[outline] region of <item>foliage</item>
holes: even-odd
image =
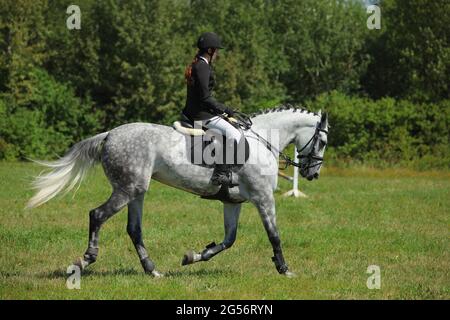
[[[84,102],[74,96],[73,90],[68,86],[58,83],[44,71],[40,69],[33,69],[27,74],[29,91],[24,98],[17,100],[10,95],[0,96],[0,157],[5,158],[15,158],[36,157],[42,158],[48,156],[62,155],[70,145],[79,140],[86,137],[99,128],[97,124],[98,115],[92,110],[89,101]]]
[[[65,0],[0,0],[0,158],[51,157],[80,139],[128,122],[140,121],[169,124],[176,119],[184,105],[185,95],[184,69],[196,53],[195,42],[199,34],[205,31],[214,31],[221,35],[225,47],[214,67],[217,75],[216,95],[218,100],[231,107],[248,113],[287,102],[298,104],[314,100],[314,107],[325,109],[330,101],[338,102],[339,108],[332,110],[337,129],[333,131],[337,138],[331,141],[331,148],[339,158],[353,157],[358,161],[413,161],[430,158],[430,163],[446,167],[448,149],[441,140],[448,135],[448,125],[437,119],[437,113],[448,115],[448,77],[450,73],[449,24],[450,10],[448,1],[411,0],[406,6],[399,0],[381,1],[382,30],[368,30],[366,26],[367,15],[362,1],[356,0],[255,0],[248,2],[237,0],[155,0],[151,1],[85,0],[76,1],[81,10],[81,30],[69,30],[66,26],[67,8],[72,2]],[[394,147],[389,144],[395,136],[400,143]],[[363,126],[366,133],[359,131]]]
[[[369,94],[376,98],[387,96],[412,99],[418,101],[439,101],[443,99],[449,99],[450,51],[450,37],[449,33],[450,17],[450,2],[446,0],[429,1],[425,0],[411,0],[406,3],[398,0],[387,0],[382,2],[382,33],[371,39],[367,39],[373,59],[363,82]]]
[[[324,108],[329,112],[331,126],[329,140],[330,149],[326,151],[328,156],[377,164],[384,160],[391,164],[412,162],[416,167],[425,168],[435,167],[450,168],[450,137],[448,133],[450,129],[450,100],[445,100],[437,104],[429,103],[415,103],[405,100],[396,100],[392,98],[386,98],[376,101],[365,98],[350,97],[338,92],[332,92],[320,96],[311,103],[314,109]]]
[[[334,89],[347,93],[357,92],[360,88],[359,79],[365,71],[369,58],[363,49],[369,30],[365,27],[366,15],[360,4],[353,1],[322,1],[308,0],[304,1],[288,0],[275,2],[271,22],[276,35],[274,40],[278,48],[287,60],[287,68],[280,68],[279,79],[286,87],[291,101],[298,102],[317,95]]]

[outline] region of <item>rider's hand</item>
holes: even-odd
[[[234,113],[234,112],[231,108],[227,108],[224,110],[225,112],[228,116],[229,117],[233,117]]]

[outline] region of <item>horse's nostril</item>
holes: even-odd
[[[315,173],[314,176],[315,179],[318,179],[319,175],[319,173]]]

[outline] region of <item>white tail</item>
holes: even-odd
[[[108,131],[76,143],[62,158],[52,162],[32,160],[32,161],[53,169],[49,172],[39,175],[32,184],[33,188],[39,190],[28,202],[26,208],[30,209],[38,206],[48,201],[61,192],[67,193],[77,185],[79,186],[90,168],[99,160],[100,148],[101,144],[108,134]]]

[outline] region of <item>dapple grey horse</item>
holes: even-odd
[[[202,196],[214,195],[221,187],[213,185],[210,180],[213,171],[212,167],[192,164],[187,155],[187,136],[169,126],[147,123],[130,123],[118,127],[108,132],[101,133],[77,143],[61,158],[53,162],[36,161],[52,170],[35,178],[33,185],[38,191],[28,202],[27,208],[39,206],[63,191],[67,192],[80,184],[88,169],[100,161],[113,189],[110,199],[90,212],[88,248],[84,255],[77,263],[82,269],[95,262],[98,254],[100,228],[105,222],[124,207],[128,205],[128,220],[127,231],[134,245],[145,272],[156,277],[161,276],[148,254],[143,242],[141,224],[142,220],[144,195],[148,191],[151,179]],[[289,106],[283,106],[252,115],[253,127],[245,133],[250,151],[248,161],[235,172],[239,186],[229,187],[229,200],[223,202],[225,236],[222,243],[209,245],[200,253],[190,251],[183,257],[183,265],[208,260],[220,252],[231,247],[235,241],[242,202],[249,201],[256,206],[273,249],[274,255],[272,259],[279,273],[288,276],[294,275],[288,268],[283,256],[276,220],[274,192],[277,186],[279,153],[266,147],[261,138],[268,139],[271,132],[276,132],[278,141],[277,149],[282,150],[293,142],[300,151],[300,174],[309,180],[318,178],[327,141],[328,122],[326,113],[313,113],[300,108]]]

